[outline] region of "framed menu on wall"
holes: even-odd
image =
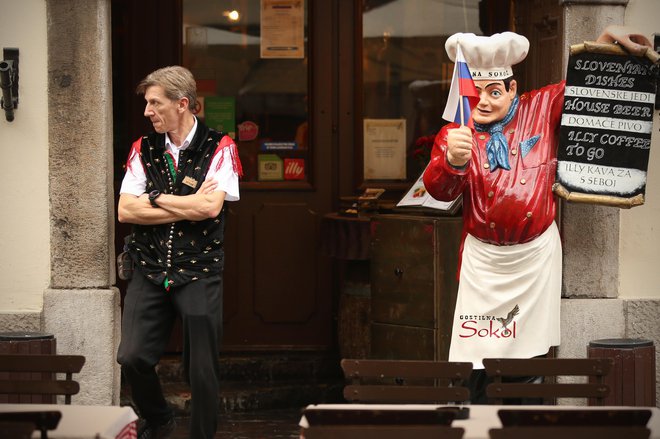
[[[658,54],[648,48],[644,57],[632,56],[617,44],[595,43],[586,42],[571,47],[567,73],[560,136],[556,182],[553,188],[556,194],[569,201],[629,208],[644,203],[657,82],[657,74],[650,68],[658,59]]]

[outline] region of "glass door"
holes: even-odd
[[[479,18],[480,0],[359,0],[359,9],[361,33],[357,35],[360,49],[360,62],[356,64],[356,77],[360,78],[356,98],[360,111],[356,113],[356,153],[361,166],[359,178],[363,186],[374,185],[391,188],[406,188],[419,177],[429,160],[434,136],[446,122],[442,118],[453,70],[453,64],[447,55],[444,46],[447,38],[457,32],[482,33]]]
[[[243,187],[279,189],[309,187],[312,168],[312,146],[309,134],[309,49],[308,2],[301,0],[183,0],[183,62],[196,76],[201,105],[198,115],[211,127],[227,133],[237,141],[244,170]]]
[[[227,229],[225,240],[224,333],[222,349],[227,350],[282,349],[326,349],[332,346],[332,290],[331,261],[321,252],[320,219],[333,209],[333,178],[334,166],[332,125],[334,80],[332,70],[334,1],[322,0],[183,0],[183,64],[195,74],[202,104],[198,114],[208,125],[231,135],[236,140],[245,175],[241,183],[241,201],[228,204]]]

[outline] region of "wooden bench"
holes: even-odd
[[[547,426],[543,427],[519,426],[512,426],[499,429],[493,429],[489,430],[489,437],[492,439],[527,439],[531,438],[538,439],[583,439],[587,438],[608,439],[649,439],[651,431],[644,427],[623,426],[617,427],[589,426]]]
[[[610,393],[610,387],[603,382],[604,377],[609,373],[613,365],[612,359],[607,358],[591,359],[583,358],[577,359],[555,358],[535,358],[531,359],[484,359],[483,363],[488,376],[493,377],[494,382],[488,385],[486,389],[487,397],[495,399],[495,404],[502,404],[502,400],[510,398],[543,398],[544,402],[551,403],[557,398],[563,397],[578,398],[591,398],[598,405],[602,405],[604,398]],[[525,383],[505,382],[504,377],[541,376],[551,379],[543,383]],[[589,377],[589,383],[557,383],[555,378],[560,376],[584,376]]]
[[[432,409],[398,408],[390,406],[378,405],[374,406],[363,406],[355,409],[338,407],[330,408],[308,407],[303,412],[303,416],[309,426],[301,431],[301,436],[307,439],[358,439],[398,439],[406,437],[413,437],[417,439],[435,439],[440,438],[461,439],[464,434],[464,429],[460,427],[451,427],[452,423],[458,413],[451,407],[447,407]]]
[[[2,437],[6,439],[30,439],[35,428],[35,424],[31,422],[0,421],[0,430],[2,433]]]
[[[0,413],[0,426],[7,425],[10,432],[14,432],[16,438],[22,437],[28,427],[30,428],[28,438],[31,437],[33,431],[36,429],[41,432],[41,439],[47,439],[47,431],[56,429],[62,416],[60,411],[36,411],[32,412],[22,412]],[[10,438],[13,436],[6,436],[2,435],[2,438]],[[1,427],[0,431],[3,431]]]
[[[71,396],[77,394],[80,389],[79,383],[73,380],[73,374],[80,372],[85,362],[85,357],[78,355],[68,355],[46,354],[34,355],[12,354],[0,354],[0,394],[30,394],[65,395],[65,404],[71,404]],[[45,374],[35,379],[34,374]],[[63,374],[65,379],[59,379],[62,378],[56,374]]]
[[[350,402],[379,403],[459,403],[469,400],[469,389],[463,385],[470,375],[472,370],[472,363],[463,363],[439,361],[381,360],[343,359],[341,365],[345,378],[352,383],[346,386],[343,393],[346,400]]]
[[[401,426],[389,425],[385,426],[371,425],[355,425],[351,426],[344,425],[340,426],[321,426],[311,427],[302,432],[303,439],[399,439],[407,437],[418,439],[462,439],[464,433],[464,429],[459,427],[452,427],[433,425],[413,425]]]

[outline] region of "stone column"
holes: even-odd
[[[114,254],[114,210],[112,149],[111,26],[110,0],[47,0],[49,116],[48,120],[51,242],[51,270],[50,285],[44,294],[43,329],[56,336],[58,353],[83,354],[87,359],[79,378],[82,392],[73,398],[76,404],[117,404],[119,400],[120,373],[115,360],[116,348],[119,337],[119,293],[115,287]]]
[[[562,343],[559,349],[559,357],[585,357],[588,341],[601,338],[639,338],[653,340],[656,346],[656,363],[660,357],[660,329],[656,323],[660,302],[655,299],[643,299],[625,300],[616,299],[619,295],[619,245],[620,211],[614,208],[564,203],[562,211],[562,233],[564,249],[563,294],[565,298],[562,302]],[[606,26],[612,24],[624,24],[624,16],[628,0],[561,0],[564,11],[565,46],[595,39]],[[660,403],[660,368],[656,372],[656,405]],[[565,71],[568,60],[568,50],[563,61]]]
[[[619,209],[613,208],[563,202],[561,223],[564,252],[563,293],[564,297],[618,298],[619,271]],[[625,10],[628,0],[560,0],[564,10],[564,56],[563,63],[565,72],[568,61],[568,47],[573,44],[596,40],[605,27],[612,24],[623,24]]]
[[[603,338],[619,338],[625,336],[625,303],[621,300],[612,300],[618,298],[619,274],[619,237],[620,217],[618,208],[562,202],[561,226],[564,257],[563,262],[563,296],[561,314],[562,341],[558,351],[560,357],[575,358],[586,357],[588,343],[592,340]],[[611,24],[623,24],[626,0],[559,0],[563,8],[564,30],[564,48],[563,69],[565,73],[569,55],[568,47],[573,44],[596,40],[604,28]]]

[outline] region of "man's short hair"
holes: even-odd
[[[186,97],[189,102],[189,109],[194,112],[198,106],[195,80],[191,72],[187,69],[181,66],[169,66],[157,70],[146,76],[138,85],[136,89],[136,94],[145,94],[147,89],[152,86],[161,86],[167,98],[174,101]]]

